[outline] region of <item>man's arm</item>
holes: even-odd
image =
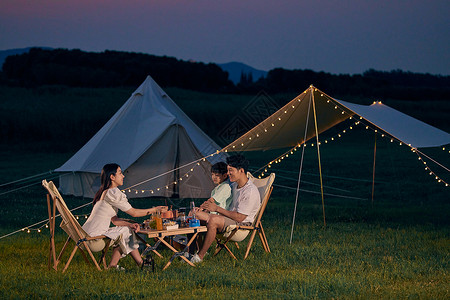
[[[201,205],[201,208],[208,210],[208,211],[217,212],[224,216],[225,216],[238,222],[241,222],[248,216],[235,211],[229,211],[216,205],[215,203],[207,201]]]
[[[238,222],[241,222],[248,216],[235,211],[229,211],[225,209],[218,206],[216,212],[220,213],[221,214]]]

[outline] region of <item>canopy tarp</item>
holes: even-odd
[[[272,115],[223,149],[227,152],[234,151],[254,151],[296,147],[316,136],[314,114],[317,120],[317,131],[319,135],[330,128],[350,118],[364,119],[368,123],[380,130],[414,148],[432,147],[450,144],[450,134],[400,112],[386,105],[377,102],[369,106],[354,104],[332,98],[315,88],[311,87],[295,98]]]

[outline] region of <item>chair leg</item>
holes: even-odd
[[[79,249],[86,263],[89,264],[89,261],[86,255],[82,249],[80,247]]]
[[[224,245],[224,247],[232,257],[236,260],[238,259],[236,257],[228,247],[227,245]]]
[[[73,258],[75,254],[78,249],[78,248],[75,244],[75,246],[65,266],[62,272],[63,274],[66,271],[71,262],[71,261]]]
[[[51,265],[51,261],[53,257],[53,267],[56,271],[57,265],[56,254],[56,250],[54,237],[55,229],[55,221],[56,205],[53,201],[53,206],[52,208],[51,202],[51,198],[49,194],[47,194],[47,200],[49,219],[50,244],[49,255],[48,268],[50,269]]]
[[[107,269],[106,259],[106,255],[109,249],[109,241],[108,243],[102,251],[102,254],[98,263],[98,264],[103,263],[104,269]]]
[[[101,269],[96,260],[94,256],[88,246],[86,242],[82,242],[85,248],[85,249],[88,253],[92,260],[92,261],[98,270],[101,271]]]
[[[270,249],[268,244],[266,236],[264,231],[263,228],[262,224],[260,224],[260,237],[264,239],[262,240],[261,240],[265,246],[265,248],[266,252],[270,253]]]
[[[67,247],[71,239],[70,236],[66,241],[58,256],[58,259],[57,257],[56,262],[53,268],[56,270],[57,270],[57,267],[61,260],[61,258]]]
[[[231,239],[238,231],[237,229],[234,229],[231,233],[223,243],[218,239],[216,238],[217,245],[216,248],[214,255],[215,256],[224,248],[228,249],[227,250],[233,258],[237,260],[237,259],[228,247],[227,244]],[[236,247],[239,249],[239,246]],[[235,244],[237,245],[236,241]]]
[[[224,242],[223,244],[220,240],[216,239],[216,248],[214,253],[213,256],[216,256],[224,247]]]
[[[258,234],[264,250],[265,252],[269,252],[267,248],[267,246],[263,236],[261,232],[259,230]]]
[[[246,259],[248,255],[253,242],[254,238],[256,234],[256,229],[254,229],[250,237],[249,243],[248,243],[246,251],[244,258],[244,260]]]
[[[213,256],[215,256],[221,251],[223,247],[221,247],[221,243],[220,245],[218,241],[216,241],[217,245],[216,243],[216,248],[214,253]]]

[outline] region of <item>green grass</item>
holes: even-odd
[[[272,253],[266,255],[257,239],[247,260],[242,260],[242,252],[238,252],[239,261],[235,261],[224,252],[213,258],[208,256],[196,269],[176,261],[164,272],[160,269],[171,253],[163,251],[165,259],[157,259],[157,272],[140,272],[129,257],[122,260],[121,264],[127,268],[127,272],[98,272],[91,266],[87,266],[80,256],[76,256],[66,274],[47,269],[48,238],[42,235],[32,234],[22,234],[9,241],[1,241],[0,248],[3,257],[0,261],[1,284],[0,297],[7,298],[145,298],[156,296],[164,298],[189,298],[193,297],[210,298],[283,298],[312,299],[335,298],[386,299],[399,298],[446,299],[449,295],[448,251],[450,244],[448,238],[448,229],[430,226],[411,226],[395,228],[359,223],[332,223],[324,230],[321,224],[316,223],[296,225],[294,243],[288,245],[288,228],[266,221],[267,234]],[[59,250],[65,237],[57,235]]]
[[[371,161],[363,162],[372,155],[363,152],[371,150],[368,144],[365,148],[361,135],[357,142],[343,140],[333,146],[322,148],[325,182],[329,186],[350,190],[346,194],[359,197],[366,200],[325,197],[327,226],[323,227],[321,200],[318,194],[301,193],[294,230],[293,243],[289,243],[295,193],[276,186],[263,220],[272,254],[266,254],[257,238],[247,260],[243,261],[243,249],[237,250],[239,261],[235,261],[224,252],[213,258],[209,256],[196,269],[176,261],[165,272],[160,270],[170,256],[169,250],[163,250],[164,259],[157,258],[157,269],[155,273],[139,271],[129,256],[121,261],[127,272],[97,272],[92,265],[87,266],[79,254],[65,274],[47,269],[48,249],[48,231],[20,232],[0,240],[0,298],[147,298],[155,296],[163,298],[266,298],[329,299],[334,298],[383,299],[402,298],[425,299],[447,299],[450,294],[449,255],[450,243],[448,190],[425,175],[413,154],[396,145],[379,143],[380,172],[385,172],[378,179],[374,206],[370,200],[371,184],[365,181],[371,179]],[[0,196],[0,236],[45,219],[47,214],[44,189],[37,185],[21,191]],[[4,150],[1,163],[9,168],[0,170],[3,181],[17,179],[18,174],[31,174],[33,167],[39,172],[56,167],[70,155],[38,152],[32,155]],[[294,186],[292,179],[297,177],[298,159],[297,155],[290,162],[284,162],[277,166],[279,176],[274,184]],[[316,148],[306,150],[304,181],[317,182],[317,163],[314,159]],[[132,206],[144,207],[161,204],[161,199],[131,199]],[[66,196],[65,199],[71,209],[91,200]],[[252,161],[256,165],[263,164],[273,153],[253,154]],[[58,228],[56,249],[61,249],[65,239],[62,231]],[[383,166],[383,155],[393,156],[393,166]],[[90,206],[74,214],[89,214]],[[318,186],[300,186],[318,192]],[[390,180],[395,173],[401,180]],[[355,182],[336,177],[361,180]],[[173,200],[177,206],[185,203]],[[356,166],[349,163],[357,161]]]
[[[27,298],[119,298],[126,299],[158,297],[163,298],[212,298],[381,299],[448,299],[450,295],[449,259],[450,255],[450,190],[425,172],[423,164],[409,148],[378,136],[374,202],[371,198],[374,133],[357,128],[337,141],[320,147],[325,198],[326,227],[324,229],[319,185],[317,148],[306,147],[300,188],[304,190],[299,195],[293,239],[293,243],[289,244],[294,206],[296,181],[300,162],[300,150],[270,169],[277,174],[274,192],[264,215],[263,222],[272,253],[266,255],[257,239],[247,260],[243,261],[243,249],[237,251],[239,260],[234,262],[225,252],[213,258],[209,256],[195,269],[176,260],[167,271],[160,271],[171,253],[163,249],[164,259],[157,259],[157,272],[140,272],[129,256],[120,261],[127,268],[126,272],[98,272],[77,255],[66,274],[47,269],[49,230],[16,233],[0,240],[0,298],[14,299]],[[0,184],[53,170],[63,164],[102,124],[128,97],[132,91],[123,89],[69,89],[50,87],[35,90],[0,88],[5,105],[0,108],[3,128],[16,117],[25,123],[10,125],[26,131],[34,126],[44,132],[54,128],[55,137],[38,134],[40,138],[23,141],[14,137],[14,142],[0,142]],[[0,186],[0,237],[46,219],[47,209],[44,189],[38,184],[41,178],[51,179],[56,175],[48,173],[24,183]],[[213,120],[201,118],[228,103],[224,117],[231,114],[229,109],[252,100],[250,96],[214,95],[168,88],[169,95],[210,135],[220,123],[207,127]],[[286,150],[276,150],[247,154],[254,172]],[[450,166],[450,154],[437,148],[423,150],[445,166]],[[165,199],[130,199],[133,207],[146,207],[165,203]],[[76,197],[64,196],[68,206],[73,208],[92,201]],[[42,109],[46,105],[55,105],[56,115],[63,115],[63,120],[51,119],[51,114]],[[428,161],[429,166],[449,183],[449,174]],[[59,228],[56,237],[58,250],[66,238]],[[68,137],[78,130],[86,135],[71,142]],[[189,200],[168,200],[174,206],[185,206]],[[73,213],[79,215],[88,214],[92,208],[88,206]],[[106,94],[110,99],[110,106],[98,101]],[[83,129],[76,128],[78,117],[85,122]],[[15,108],[12,98],[17,95],[21,105]],[[31,186],[11,193],[6,193],[24,185]],[[20,110],[34,101],[40,102],[34,106]],[[58,127],[65,119],[68,125],[62,129]],[[334,134],[330,132],[322,135],[321,139]],[[197,111],[196,104],[205,109]]]

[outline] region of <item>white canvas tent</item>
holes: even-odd
[[[126,102],[102,128],[72,157],[63,165],[55,171],[64,173],[60,176],[60,191],[65,194],[88,197],[92,198],[100,185],[100,173],[104,164],[113,162],[118,163],[124,171],[125,177],[123,187],[129,198],[137,197],[160,196],[168,197],[177,196],[182,198],[191,197],[209,197],[211,191],[214,187],[210,175],[210,168],[211,164],[221,159],[221,155],[209,156],[220,148],[197,126],[188,117],[155,82],[149,75],[145,80]]]

